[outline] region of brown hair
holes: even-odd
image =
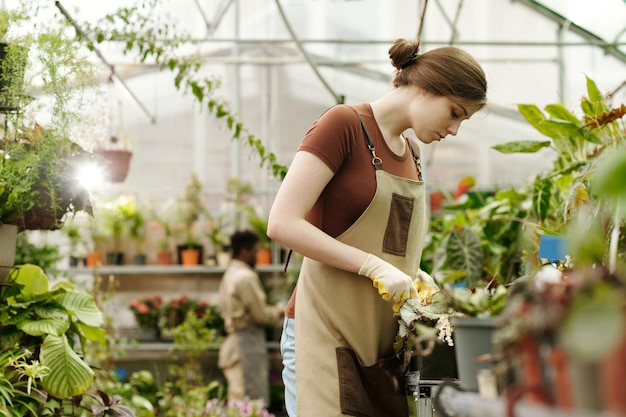
[[[407,85],[420,87],[436,95],[443,96],[452,96],[472,101],[484,105],[486,101],[487,82],[484,71],[475,59],[464,50],[451,46],[436,48],[421,54],[419,53],[420,39],[411,42],[405,39],[397,39],[388,51],[392,64],[397,69],[393,81],[394,88]]]

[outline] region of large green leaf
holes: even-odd
[[[65,336],[47,336],[44,340],[40,354],[41,364],[49,368],[50,372],[42,381],[43,387],[53,396],[62,399],[82,394],[90,387],[94,377],[94,372],[78,355],[70,346]]]
[[[38,319],[23,319],[18,324],[18,328],[28,334],[34,336],[54,335],[59,336],[67,332],[70,327],[70,321],[67,313],[64,309],[52,306],[37,306],[34,312],[38,315]]]
[[[466,271],[467,275],[465,279],[467,287],[471,288],[475,287],[482,276],[483,264],[483,254],[480,239],[469,227],[465,226],[460,229],[453,229],[450,234],[447,244],[447,260],[449,269]]]
[[[103,325],[104,322],[102,313],[97,306],[92,296],[88,294],[76,291],[68,291],[68,292],[61,294],[58,299],[59,304],[66,308],[70,313],[75,315],[81,323],[96,327]]]
[[[521,141],[513,141],[493,146],[492,148],[502,153],[508,154],[511,153],[534,153],[538,151],[551,145],[551,141],[542,141],[525,140]]]
[[[15,281],[16,283],[23,284],[22,295],[27,297],[45,293],[49,291],[49,280],[42,268],[32,264],[27,264],[15,267],[18,271]]]
[[[544,113],[536,105],[532,104],[518,104],[518,110],[522,115],[536,130],[545,135],[551,137],[552,132],[548,130],[543,127],[543,123],[546,119]]]

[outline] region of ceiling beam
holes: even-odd
[[[599,47],[603,49],[607,55],[611,55],[626,64],[626,54],[617,47],[618,43],[610,43],[594,33],[572,22],[562,15],[551,9],[539,2],[534,0],[513,0],[513,2],[517,2],[530,8],[536,12],[564,27],[569,31],[579,36],[588,41],[591,45]]]

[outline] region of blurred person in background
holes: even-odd
[[[269,386],[269,364],[267,355],[265,325],[275,325],[282,316],[282,307],[268,304],[266,294],[259,276],[255,270],[259,240],[259,236],[252,230],[235,231],[230,239],[232,258],[220,284],[219,295],[219,305],[227,335],[219,350],[218,365],[224,374],[228,387],[228,400],[263,399],[266,405],[270,405]]]

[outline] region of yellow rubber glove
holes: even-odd
[[[421,304],[424,304],[425,300],[426,300],[436,292],[439,291],[439,288],[432,277],[427,273],[420,269],[417,274],[416,278],[413,282],[414,286],[416,290]]]
[[[377,289],[383,300],[390,300],[395,302],[398,307],[407,299],[416,297],[417,293],[412,280],[408,275],[389,263],[372,254],[369,254],[357,274],[368,277],[373,281],[373,286]]]

